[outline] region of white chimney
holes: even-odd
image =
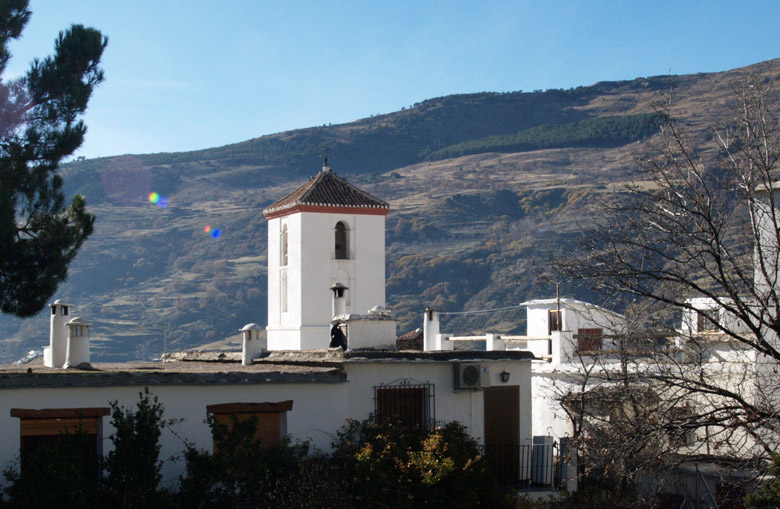
[[[346,292],[349,288],[339,282],[338,282],[329,288],[333,292],[332,307],[332,316],[334,317],[346,314]]]
[[[423,347],[424,351],[431,351],[436,350],[436,338],[439,333],[440,335],[439,311],[427,308],[424,312],[423,335]]]
[[[241,330],[243,337],[242,360],[242,365],[252,365],[252,360],[260,354],[262,350],[260,343],[259,334],[262,329],[260,326],[255,323],[246,324]]]
[[[67,369],[70,368],[81,368],[90,366],[90,357],[89,330],[90,325],[77,316],[67,323],[68,331],[66,360],[63,367]]]
[[[54,303],[50,304],[51,309],[50,326],[50,343],[48,347],[44,347],[44,365],[48,367],[61,367],[65,364],[67,347],[67,328],[66,324],[70,319],[70,311],[71,305],[64,303],[61,299],[57,299]]]

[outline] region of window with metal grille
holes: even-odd
[[[712,309],[708,310],[697,310],[697,333],[706,332],[718,330],[719,317],[719,313],[717,309]]]
[[[669,429],[667,432],[670,444],[674,446],[684,446],[694,443],[696,439],[694,413],[692,408],[686,405],[671,408],[667,410],[666,415],[669,425]]]
[[[429,429],[435,421],[435,385],[427,382],[420,383],[404,379],[374,387],[375,401],[375,417],[378,422],[391,422],[412,429],[420,428]]]

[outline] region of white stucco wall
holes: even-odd
[[[696,333],[703,332],[698,330],[698,311],[711,313],[711,316],[717,317],[718,323],[723,327],[736,333],[744,333],[748,332],[747,326],[733,314],[729,313],[711,298],[706,297],[690,298],[686,301],[695,309],[684,310],[681,322],[681,331],[685,333]],[[730,298],[724,298],[723,302],[728,305],[732,302]]]
[[[268,220],[268,350],[327,348],[330,340],[329,332],[332,307],[332,294],[329,288],[338,281],[347,287],[345,312],[355,314],[363,314],[373,307],[385,305],[385,215],[306,212],[300,212]],[[335,259],[335,225],[341,221],[347,226],[349,260]],[[281,232],[284,225],[288,227],[288,263],[285,269],[280,265],[281,251]],[[282,273],[287,277],[287,312],[282,311],[281,298]]]
[[[202,448],[212,450],[211,432],[205,422],[207,405],[222,403],[275,402],[293,400],[293,408],[287,415],[287,431],[290,436],[301,439],[310,439],[317,448],[329,449],[332,438],[330,434],[339,428],[347,415],[347,383],[296,383],[290,384],[229,385],[158,385],[149,387],[151,393],[156,395],[165,408],[165,419],[183,419],[162,434],[160,458],[164,460],[162,486],[174,486],[184,471],[182,453],[185,449],[182,439],[190,441]],[[0,429],[5,430],[0,441],[0,465],[4,468],[18,456],[20,444],[19,433],[20,419],[10,417],[10,408],[33,409],[107,407],[112,400],[126,407],[134,407],[143,388],[138,386],[118,387],[87,387],[0,389],[0,398],[3,410],[0,414]],[[103,452],[106,454],[113,448],[108,438],[114,431],[108,416],[103,418],[104,428]],[[168,461],[172,457],[177,457],[180,461]]]
[[[602,329],[605,335],[619,334],[623,319],[621,315],[600,307],[571,299],[561,299],[560,306],[562,317],[562,331],[550,333],[550,344],[545,340],[532,340],[528,342],[535,354],[541,350],[547,356],[547,349],[551,348],[552,356],[546,361],[534,361],[533,366],[532,396],[533,400],[533,436],[552,435],[556,440],[571,435],[572,430],[571,423],[559,400],[562,394],[571,391],[580,392],[578,372],[581,360],[577,352],[577,339],[575,335],[579,329]],[[548,311],[559,307],[556,298],[527,302],[528,324],[528,337],[548,336]],[[604,339],[604,347],[609,348],[608,339]]]
[[[413,383],[431,383],[435,385],[435,419],[442,422],[457,421],[466,426],[469,432],[478,442],[483,443],[484,437],[484,392],[480,390],[455,391],[453,387],[453,362],[415,362],[399,364],[392,362],[370,362],[346,365],[349,382],[349,400],[348,415],[361,419],[367,418],[374,410],[374,387],[383,384],[390,384],[401,379],[408,379]],[[531,370],[530,361],[478,361],[489,367],[491,386],[517,386],[520,397],[520,433],[521,443],[530,443],[532,423]],[[510,381],[506,384],[501,382],[499,374],[503,371],[510,372]]]
[[[546,373],[534,373],[532,385],[533,405],[533,419],[532,430],[533,436],[551,435],[557,440],[572,435],[572,429],[570,420],[557,399],[569,389],[559,373],[548,372]]]
[[[185,448],[183,439],[210,451],[213,445],[209,428],[205,422],[207,405],[223,403],[251,403],[293,401],[292,410],[287,413],[287,432],[293,439],[308,440],[317,448],[328,451],[336,433],[350,418],[361,420],[368,418],[375,411],[374,386],[405,378],[435,385],[435,420],[440,421],[458,421],[468,427],[470,433],[481,443],[484,435],[484,391],[453,391],[453,362],[386,361],[344,363],[348,382],[326,383],[203,384],[171,385],[150,385],[150,392],[158,397],[165,408],[164,419],[178,419],[171,429],[162,433],[160,458],[164,460],[162,486],[174,487],[184,472],[182,454]],[[113,400],[128,408],[135,408],[142,385],[103,387],[52,387],[0,388],[0,398],[3,410],[0,414],[0,426],[5,432],[0,440],[0,466],[5,467],[18,457],[20,444],[19,433],[20,419],[10,417],[10,408],[37,409],[107,407]],[[531,360],[516,361],[480,361],[489,366],[491,385],[503,385],[498,374],[505,370],[510,373],[509,385],[518,387],[520,403],[520,436],[523,444],[531,441]],[[104,430],[103,453],[107,454],[112,447],[109,437],[114,431],[108,416],[103,418]]]
[[[625,319],[621,315],[595,305],[570,299],[561,299],[560,304],[563,334],[559,337],[553,337],[553,364],[556,365],[576,356],[577,344],[577,339],[572,336],[580,329],[601,329],[606,336],[620,334]],[[534,338],[549,336],[549,311],[558,309],[558,302],[554,299],[532,301],[526,303],[527,309],[527,336]],[[542,352],[546,355],[544,342],[531,340],[528,347],[536,354]],[[609,348],[609,340],[605,338],[604,347]]]
[[[396,321],[392,319],[381,319],[368,317],[350,318],[347,323],[348,329],[348,346],[350,349],[367,348],[376,348],[380,347],[389,348],[394,348],[396,343],[397,334]]]
[[[780,190],[774,186],[772,197],[767,190],[757,192],[756,212],[757,220],[757,230],[759,234],[759,244],[754,247],[754,259],[762,258],[763,269],[754,263],[754,279],[756,291],[761,297],[769,296],[773,287],[777,291],[780,280],[780,253],[778,249],[777,224],[780,220],[780,211],[778,207],[780,203]]]

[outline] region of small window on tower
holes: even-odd
[[[287,274],[284,270],[281,275],[280,286],[280,290],[281,312],[288,312],[288,295]]]
[[[62,306],[61,310],[61,314],[64,315],[68,315],[68,306]]]
[[[347,234],[347,228],[343,222],[338,222],[335,227],[335,259],[349,259],[348,253]]]
[[[281,266],[288,266],[288,230],[287,225],[282,226],[281,239]]]

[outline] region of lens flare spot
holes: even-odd
[[[220,237],[221,235],[221,230],[219,229],[215,229],[211,231],[211,236],[216,239]]]
[[[157,204],[161,198],[159,194],[155,192],[151,192],[148,197],[149,201],[154,204]]]
[[[204,232],[207,233],[208,233],[212,230],[211,229],[210,225],[206,225],[204,228]]]
[[[168,205],[169,202],[167,197],[160,196],[156,204],[160,209],[165,209]]]

